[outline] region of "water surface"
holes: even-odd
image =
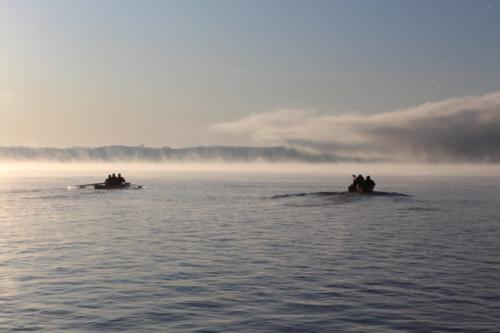
[[[2,177],[0,183],[0,332],[10,330],[92,332],[100,331],[121,332],[237,332],[500,332],[500,207],[500,186],[495,178],[437,177],[376,177],[377,189],[388,194],[371,196],[343,193],[350,178],[326,176],[213,172],[209,173],[176,173],[134,177],[133,182],[145,185],[146,189],[121,191],[67,190],[68,185],[96,181],[90,177]]]

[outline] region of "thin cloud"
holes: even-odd
[[[371,115],[350,114],[336,115],[322,115],[311,111],[297,110],[282,110],[250,116],[236,121],[214,125],[214,130],[241,135],[245,134],[251,137],[259,145],[285,145],[297,148],[345,157],[354,157],[406,161],[445,162],[500,162],[500,91],[482,96],[469,96],[450,99],[438,102],[430,102],[412,108]]]

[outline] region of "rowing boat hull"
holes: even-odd
[[[114,185],[110,185],[100,184],[94,185],[94,189],[99,190],[111,190],[122,189],[126,189],[130,187],[130,183],[122,183],[124,184]]]

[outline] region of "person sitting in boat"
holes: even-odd
[[[352,184],[348,187],[348,191],[351,192],[356,192],[357,190],[357,188],[356,175],[352,175],[353,179],[353,180]]]
[[[362,192],[369,193],[373,192],[373,190],[376,184],[375,183],[371,178],[370,176],[367,176],[362,185]]]
[[[126,182],[124,178],[122,177],[120,173],[119,172],[117,179],[117,183],[121,185],[122,184]]]
[[[107,179],[104,181],[105,186],[106,185],[110,184],[111,180],[111,175],[108,175]]]
[[[360,174],[359,174],[356,179],[355,184],[356,182],[356,191],[358,192],[362,192],[362,186],[365,180],[363,176]]]
[[[108,185],[113,186],[117,184],[118,182],[117,183],[117,178],[115,174],[116,173],[113,173],[109,182]]]

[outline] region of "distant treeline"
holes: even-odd
[[[212,146],[181,148],[177,149],[168,147],[158,148],[139,146],[115,146],[90,148],[86,147],[54,148],[10,147],[0,147],[0,160],[42,161],[73,162],[112,162],[116,161],[131,162],[152,162],[211,161],[238,162],[262,161],[271,162],[285,162],[289,161],[318,163],[325,162],[339,162],[339,158],[331,155],[310,153],[287,147],[246,147]]]

